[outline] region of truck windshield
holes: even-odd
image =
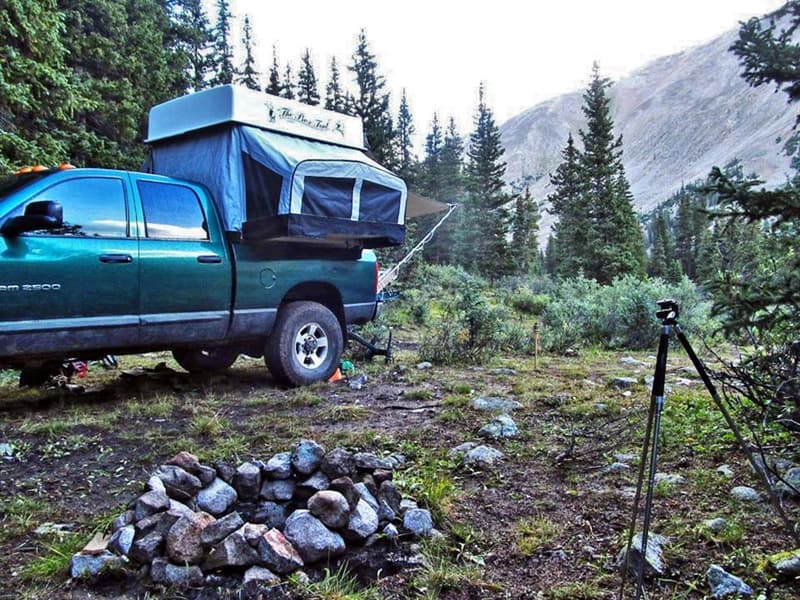
[[[7,196],[20,189],[38,180],[51,174],[52,170],[34,172],[0,177],[0,201],[4,200]]]

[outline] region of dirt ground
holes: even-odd
[[[107,371],[93,362],[86,378],[72,381],[81,388],[17,389],[13,373],[0,374],[0,443],[10,443],[14,454],[0,462],[0,598],[79,598],[172,597],[169,592],[144,588],[139,584],[107,582],[98,587],[68,580],[65,559],[125,508],[155,467],[183,449],[196,453],[203,461],[266,459],[302,438],[312,438],[328,447],[406,453],[410,462],[395,478],[408,494],[430,504],[447,539],[449,558],[436,577],[403,574],[376,588],[379,598],[615,598],[621,581],[614,562],[625,541],[637,471],[635,458],[625,457],[631,468],[611,473],[604,470],[623,454],[638,455],[650,395],[643,378],[653,373],[653,356],[635,355],[644,365],[631,367],[619,361],[623,354],[589,352],[577,357],[499,358],[487,367],[417,369],[413,343],[407,342],[392,365],[355,359],[357,372],[368,376],[360,391],[341,383],[294,390],[277,387],[260,361],[241,358],[226,375],[202,377],[182,373],[167,354],[121,357],[119,369]],[[761,598],[797,598],[796,582],[777,582],[765,567],[765,557],[793,547],[766,503],[743,505],[728,496],[732,486],[757,484],[684,357],[671,359],[659,471],[684,476],[685,483],[657,487],[652,530],[667,536],[667,574],[649,584],[650,598],[709,598],[705,572],[714,563],[743,578]],[[471,397],[497,396],[516,399],[524,406],[512,414],[522,434],[514,439],[489,443],[506,454],[500,466],[489,471],[469,471],[447,452],[465,441],[479,441],[477,431],[492,415],[468,408]],[[716,536],[703,528],[703,521],[719,516],[727,518],[731,531]],[[635,376],[641,383],[623,391],[608,385],[615,376]],[[44,523],[64,524],[66,533],[34,533]],[[715,471],[722,463],[731,466],[732,480]],[[515,375],[494,371],[500,367],[515,369]]]

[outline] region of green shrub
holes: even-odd
[[[542,294],[535,294],[529,287],[518,287],[510,293],[507,301],[513,309],[519,312],[532,315],[541,315],[547,306],[549,301],[549,296]]]
[[[677,284],[669,284],[660,279],[641,279],[631,276],[614,279],[611,285],[601,286],[594,281],[579,277],[560,282],[542,316],[544,344],[549,351],[561,352],[572,347],[594,345],[612,349],[642,350],[656,347],[661,322],[655,317],[656,301],[665,298],[674,298],[680,305],[680,322],[687,335],[703,338],[713,335],[717,325],[709,316],[710,304],[702,298],[694,284],[686,278]]]

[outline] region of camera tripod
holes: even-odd
[[[644,439],[627,545],[624,556],[622,581],[618,600],[622,600],[628,576],[628,568],[631,563],[631,550],[639,509],[645,474],[645,464],[649,462],[641,540],[641,554],[636,575],[637,584],[635,599],[640,600],[642,596],[645,576],[647,545],[651,520],[662,412],[664,404],[667,358],[670,336],[675,333],[708,391],[756,473],[769,493],[774,506],[784,522],[788,523],[763,462],[756,461],[752,451],[719,395],[703,363],[695,353],[678,322],[679,308],[678,304],[673,298],[657,301],[658,309],[655,316],[662,321],[647,424]]]

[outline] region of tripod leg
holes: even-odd
[[[733,432],[739,446],[766,489],[768,493],[772,504],[787,530],[791,533],[796,543],[800,544],[800,536],[783,509],[780,499],[764,466],[758,463],[749,445],[742,435],[740,429],[720,397],[703,363],[697,356],[679,325],[675,324],[675,328],[678,338],[701,378],[718,409],[719,409],[729,428]]]

